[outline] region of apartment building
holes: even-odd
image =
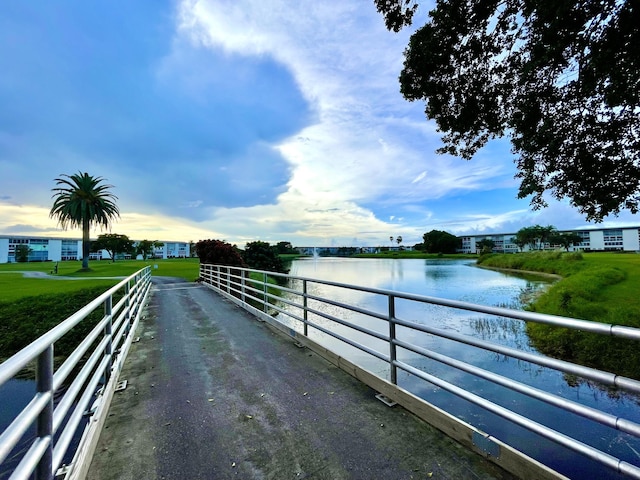
[[[622,227],[618,228],[560,230],[559,233],[574,233],[581,237],[581,242],[569,248],[570,251],[640,251],[640,227]],[[483,234],[460,236],[462,243],[461,252],[466,253],[475,253],[480,249],[476,246],[481,240],[488,239],[493,240],[495,245],[492,251],[502,253],[514,253],[520,251],[519,247],[512,241],[517,233],[507,233],[503,234]],[[543,249],[555,249],[560,247],[547,243],[543,245]],[[528,251],[530,246],[524,246],[522,251]]]
[[[57,261],[82,260],[82,240],[67,238],[40,237],[0,235],[0,263],[16,262],[16,248],[20,245],[26,245],[29,249],[29,261]],[[168,242],[162,242],[163,246],[154,248],[153,257],[162,259],[171,258],[186,258],[190,256],[190,247],[188,242]],[[90,252],[90,260],[106,260],[111,258],[106,251]]]

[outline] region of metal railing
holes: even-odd
[[[398,349],[444,364],[589,420],[640,439],[640,424],[537,388],[411,342],[411,335],[397,336],[397,327],[423,333],[579,377],[634,396],[640,395],[640,381],[611,373],[507,346],[399,317],[395,314],[398,301],[426,304],[531,322],[535,322],[637,341],[640,348],[640,329],[504,308],[478,305],[465,302],[357,286],[335,282],[242,268],[213,265],[200,265],[200,278],[204,283],[258,316],[285,324],[290,330],[290,335],[308,337],[311,329],[378,359],[387,365],[387,380],[397,386],[399,369],[453,394],[481,408],[594,461],[624,476],[640,480],[640,465],[627,462],[491,401],[453,383],[426,372],[398,358]],[[337,291],[341,289],[361,292],[386,299],[384,311],[376,311],[337,301],[338,294],[329,298],[309,293],[313,285],[329,286]],[[350,322],[337,312],[352,312],[361,317],[381,321],[385,328],[374,329],[366,322]],[[269,277],[284,279],[278,283],[269,282]],[[369,342],[358,341],[353,337],[375,339]]]
[[[11,474],[10,479],[25,479],[34,477],[38,480],[50,479],[63,471],[68,473],[69,467],[59,471],[65,458],[74,453],[70,466],[74,465],[75,455],[89,439],[85,434],[72,452],[67,450],[83,430],[86,418],[95,413],[95,407],[108,408],[99,401],[113,380],[112,376],[120,368],[130,344],[144,304],[149,294],[151,272],[150,267],[145,267],[116,285],[8,359],[0,365],[0,387],[35,362],[36,392],[32,399],[0,435],[0,466],[35,425],[35,437]],[[59,367],[54,368],[54,353],[56,342],[84,322],[89,322],[94,317],[101,317],[86,337],[82,339]]]

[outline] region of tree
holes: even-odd
[[[153,252],[153,241],[145,240],[138,241],[135,247],[135,251],[137,255],[142,255],[143,259],[147,261],[147,258],[151,257]]]
[[[119,217],[119,210],[115,202],[118,198],[108,190],[114,187],[103,183],[104,179],[100,177],[94,177],[86,173],[79,173],[72,175],[63,175],[55,180],[58,187],[53,189],[54,203],[50,212],[50,217],[57,218],[58,222],[63,229],[70,227],[81,227],[83,236],[82,243],[82,250],[83,254],[82,265],[82,270],[88,270],[88,266],[90,247],[90,227],[97,224],[103,228],[109,228],[112,222]]]
[[[247,267],[247,265],[243,259],[237,247],[224,241],[216,240],[201,240],[196,243],[195,249],[201,264],[208,264]]]
[[[575,233],[557,233],[550,235],[549,242],[554,245],[562,245],[568,252],[570,247],[580,243],[582,241],[582,237]]]
[[[400,77],[401,93],[410,101],[426,101],[426,117],[436,121],[445,145],[437,151],[471,159],[490,139],[506,136],[510,138],[520,181],[518,198],[530,197],[534,210],[546,206],[544,195],[547,191],[556,199],[567,198],[589,220],[601,221],[608,214],[618,214],[622,208],[638,213],[640,197],[640,50],[639,6],[635,0],[563,0],[535,2],[512,0],[485,2],[474,0],[439,0],[429,15],[428,21],[411,36]],[[384,15],[387,28],[396,31],[411,23],[418,4],[416,0],[374,0],[378,10]]]
[[[423,237],[425,250],[429,253],[456,253],[459,248],[461,248],[461,238],[444,231],[433,230],[424,234]]]
[[[403,240],[402,236],[398,236],[396,239],[397,244],[400,245]]]
[[[160,248],[164,247],[165,244],[162,242],[157,240],[152,242],[153,251],[152,252],[153,255],[151,256],[155,257],[155,250]]]
[[[521,253],[523,249],[527,242],[522,236],[516,235],[517,236],[510,238],[510,242],[514,244],[515,244],[519,249]]]
[[[112,261],[115,261],[116,254],[121,253],[129,253],[133,251],[133,242],[126,235],[116,234],[101,234],[91,245],[91,250],[95,252],[102,250],[106,250]]]
[[[548,242],[550,238],[556,231],[555,227],[551,225],[544,227],[537,225],[529,227],[525,227],[519,230],[516,234],[516,244],[518,245],[522,244],[522,246],[529,245],[530,250],[542,249],[544,248],[544,244]]]
[[[278,254],[278,250],[277,246],[271,246],[268,242],[258,241],[254,241],[246,244],[242,257],[249,267],[253,269],[271,271],[281,273],[288,273],[288,268],[287,270]]]
[[[485,238],[476,243],[477,248],[479,248],[482,254],[489,253],[491,253],[493,249],[495,246],[495,241],[491,239]]]
[[[278,255],[279,254],[288,254],[297,253],[297,252],[293,247],[291,243],[292,242],[280,241],[282,242],[278,242],[276,246]]]
[[[28,262],[29,256],[33,250],[29,246],[25,244],[20,244],[15,246],[15,256],[16,262],[22,263],[24,262]]]

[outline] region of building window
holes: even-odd
[[[623,238],[621,229],[613,229],[609,230],[603,230],[604,236],[604,242],[605,250],[610,249],[621,249],[623,246]]]

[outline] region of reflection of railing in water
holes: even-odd
[[[640,424],[531,386],[460,360],[428,349],[399,337],[396,330],[421,332],[493,353],[555,370],[569,376],[574,375],[632,395],[640,395],[640,381],[549,357],[400,318],[396,313],[398,301],[437,305],[442,307],[531,322],[537,322],[616,337],[640,341],[640,329],[502,308],[477,305],[464,302],[356,286],[333,282],[233,267],[201,265],[200,276],[205,284],[226,295],[245,308],[275,326],[279,323],[287,327],[277,327],[301,341],[308,341],[310,332],[320,332],[386,363],[390,384],[397,385],[397,375],[400,370],[438,387],[509,421],[590,459],[626,477],[640,479],[640,463],[625,461],[486,399],[477,394],[428,373],[398,358],[399,349],[436,361],[545,403],[628,435],[632,438],[640,439]],[[384,298],[384,311],[374,311],[310,293],[310,284],[361,292]],[[375,329],[346,320],[337,313],[327,313],[330,309],[347,311],[383,323],[384,329]],[[297,287],[269,284],[268,276],[296,281]],[[477,446],[487,441],[488,436],[473,428],[473,443]],[[489,457],[496,457],[495,445],[478,447]],[[363,336],[376,340],[372,343],[383,348],[372,347],[354,339]],[[397,401],[402,404],[402,389],[397,389]],[[387,389],[385,396],[394,397],[395,391]],[[506,468],[511,468],[499,459],[491,458]],[[342,329],[340,334],[331,325]]]
[[[35,438],[12,473],[11,479],[25,478],[50,479],[56,476],[79,425],[88,413],[93,419],[85,429],[70,466],[59,472],[71,476],[84,476],[80,471],[90,459],[78,460],[89,453],[88,443],[97,441],[100,429],[99,417],[106,415],[116,378],[131,343],[133,334],[150,289],[150,267],[145,267],[113,287],[0,365],[0,385],[15,377],[22,369],[32,362],[36,361],[36,394],[26,407],[22,410],[0,436],[0,466],[32,426],[36,425]],[[104,309],[102,319],[78,345],[60,367],[54,370],[54,344],[98,309]],[[65,389],[63,396],[54,403],[54,396]],[[92,402],[99,385],[103,386],[97,399]]]

